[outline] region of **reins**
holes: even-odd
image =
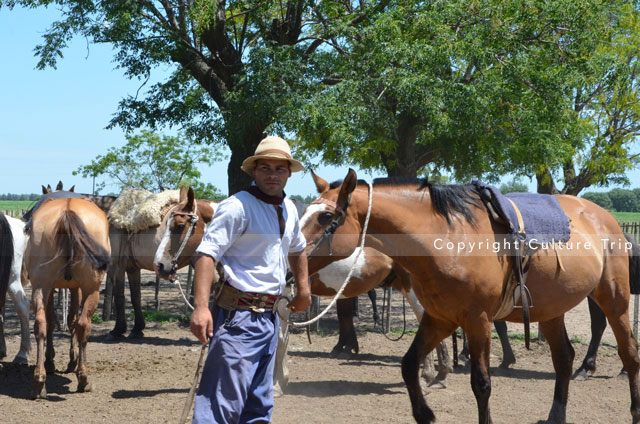
[[[189,216],[190,224],[185,237],[176,253],[172,255],[171,262],[172,267],[171,272],[174,273],[177,271],[177,266],[178,260],[194,230],[199,219],[197,212],[198,211],[197,202],[194,198],[194,211],[190,213],[178,212],[180,213],[173,212],[167,223],[167,228],[170,228],[171,222],[176,214],[179,214]],[[187,299],[176,273],[176,276],[171,282],[178,286],[180,292],[185,302],[190,309],[194,311],[194,308]]]
[[[287,322],[295,327],[303,327],[314,323],[324,316],[335,304],[343,292],[350,280],[358,260],[363,251],[366,238],[366,234],[369,222],[372,206],[373,188],[371,183],[368,183],[369,193],[368,204],[368,208],[363,228],[360,244],[353,262],[348,274],[344,282],[328,306],[319,314],[310,320],[303,322],[294,322],[288,319]],[[327,238],[329,245],[329,252],[332,256],[331,239],[339,224],[339,220],[346,214],[346,210],[339,209],[336,204],[336,210],[339,212],[337,217],[327,226],[321,238],[307,255],[307,259],[314,253],[322,242]],[[326,203],[326,201],[318,200],[321,203]],[[281,301],[279,298],[276,302]],[[286,300],[286,297],[281,298]]]

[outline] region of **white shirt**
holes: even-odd
[[[285,199],[281,206],[264,203],[246,191],[241,191],[223,201],[219,204],[196,252],[210,256],[217,262],[221,262],[227,279],[232,286],[243,291],[277,295],[281,293],[286,283],[287,259],[289,252],[298,253],[305,249],[306,241],[301,231],[296,207],[291,200]],[[285,230],[281,240],[277,212],[275,207],[283,207],[283,217],[285,221]]]

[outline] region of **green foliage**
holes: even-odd
[[[608,194],[611,200],[614,210],[621,212],[640,212],[640,202],[633,191],[619,188],[611,190]]]
[[[128,188],[144,189],[155,192],[178,188],[182,185],[193,186],[196,193],[196,197],[215,200],[221,196],[219,190],[211,184],[205,184],[199,181],[201,174],[195,166],[201,163],[210,165],[215,161],[221,159],[221,155],[213,149],[205,146],[200,146],[180,136],[161,136],[149,131],[142,130],[141,134],[127,136],[127,144],[120,148],[111,147],[105,155],[100,155],[88,165],[83,165],[73,172],[74,176],[80,174],[84,177],[105,175],[113,180],[119,185],[121,190]]]
[[[606,209],[611,210],[613,209],[613,204],[610,197],[608,193],[602,192],[586,192],[582,197],[593,202]]]
[[[98,314],[94,313],[91,318],[91,322],[94,324],[98,324],[103,322],[103,321],[102,317]]]
[[[16,194],[9,193],[5,194],[0,194],[0,201],[36,201],[40,199],[41,195],[41,194],[32,193],[30,194]]]
[[[318,195],[316,194],[310,194],[306,196],[296,195],[291,195],[290,198],[298,201],[302,203],[302,204],[309,205],[313,200],[317,199]]]
[[[630,222],[640,222],[640,213],[638,212],[615,212],[611,212],[613,216],[614,216],[619,223]]]
[[[183,322],[189,322],[190,318],[191,317],[184,314],[173,313],[166,311],[159,311],[145,310],[143,312],[144,318],[146,322],[157,322],[163,325],[171,323],[178,322],[185,323]]]
[[[499,190],[504,194],[515,192],[528,192],[528,186],[520,180],[516,179],[512,179],[512,180],[500,186]]]

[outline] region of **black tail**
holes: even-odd
[[[10,225],[2,212],[0,212],[0,314],[4,307],[10,277],[10,273],[14,256],[14,249],[12,232]]]
[[[75,212],[66,209],[62,214],[56,226],[56,241],[58,250],[56,257],[66,257],[67,261],[65,265],[64,274],[65,279],[71,279],[71,266],[83,258],[87,260],[95,270],[103,271],[107,269],[110,262],[110,255],[104,247],[97,243],[88,231],[82,221]]]
[[[625,232],[624,234],[627,241],[631,246],[629,254],[629,277],[630,289],[631,293],[636,295],[640,294],[640,246],[635,239],[634,236]]]

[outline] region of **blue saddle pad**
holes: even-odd
[[[471,182],[479,189],[488,189],[502,211],[510,220],[514,234],[520,230],[517,215],[509,199],[515,203],[522,217],[526,234],[525,242],[533,244],[560,242],[565,242],[569,240],[570,234],[569,218],[563,210],[555,196],[545,194],[529,193],[510,193],[504,196],[496,187],[477,181]]]

